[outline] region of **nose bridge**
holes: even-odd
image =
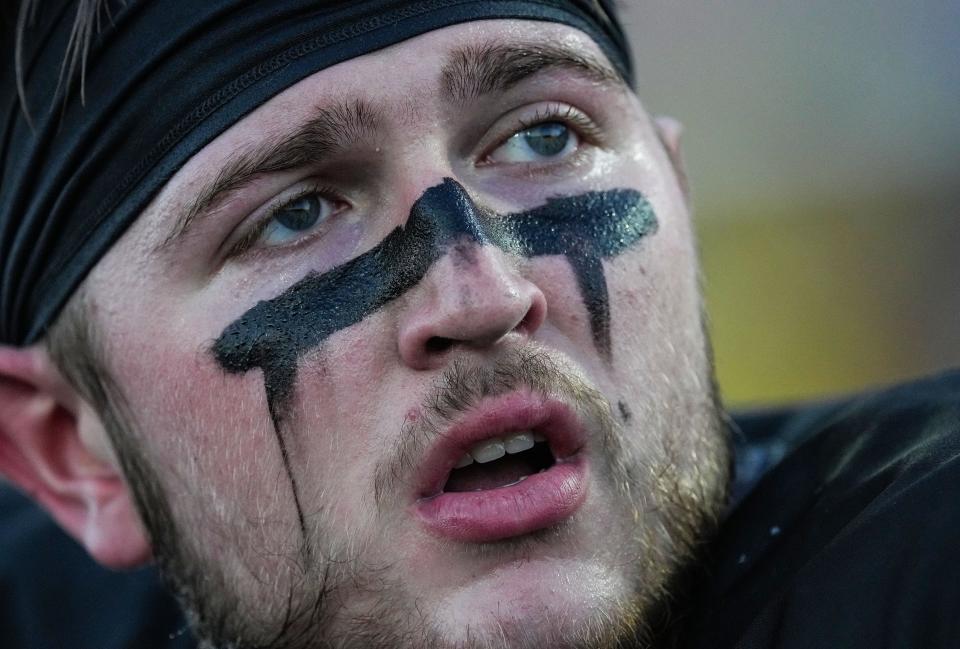
[[[415,219],[432,227],[431,235],[439,257],[424,280],[431,285],[433,308],[438,315],[448,320],[450,330],[470,336],[469,321],[484,322],[493,331],[501,327],[511,330],[523,317],[526,307],[523,303],[521,286],[524,282],[513,260],[509,259],[500,248],[505,247],[493,227],[493,219],[477,206],[463,186],[448,177],[442,183],[428,189],[417,203]]]
[[[489,243],[490,240],[482,213],[461,184],[449,178],[445,178],[441,184],[429,187],[413,206],[408,224],[412,228],[421,228],[423,237],[430,240],[434,249],[440,254],[445,254],[451,247],[472,242],[478,244]]]
[[[408,226],[424,228],[423,236],[430,241],[435,261],[424,280],[434,285],[437,305],[455,302],[460,308],[469,309],[491,301],[494,297],[506,298],[519,293],[516,285],[520,279],[514,264],[501,250],[508,247],[494,220],[481,208],[477,206],[464,187],[451,178],[445,178],[442,183],[428,188],[414,206]],[[445,306],[443,310],[452,311]]]
[[[429,188],[414,207],[408,227],[424,229],[422,233],[431,243],[434,259],[419,288],[408,301],[400,328],[399,351],[407,364],[417,368],[429,368],[443,362],[444,354],[454,346],[478,348],[493,345],[512,333],[528,335],[537,329],[545,318],[546,302],[538,288],[523,276],[515,259],[505,253],[494,220],[474,203],[463,187],[447,178],[442,184]]]
[[[424,289],[420,303],[414,306],[416,317],[416,344],[445,349],[454,344],[475,348],[493,345],[513,332],[531,333],[538,328],[545,315],[545,299],[536,286],[524,278],[516,262],[493,244],[464,235],[452,242],[424,279]]]
[[[506,257],[504,253],[488,241],[480,241],[463,235],[450,245],[427,279],[434,287],[436,304],[444,311],[452,313],[458,310],[488,313],[503,301],[515,300],[521,293],[519,284],[525,282],[514,262]]]

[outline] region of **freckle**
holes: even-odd
[[[621,417],[624,423],[628,423],[632,418],[632,413],[628,406],[622,401],[618,401],[618,406]]]
[[[571,313],[568,317],[568,321],[572,327],[581,327],[585,324],[585,319],[578,313]]]
[[[419,410],[418,408],[412,408],[407,412],[405,417],[406,421],[413,423],[418,421],[420,417]]]

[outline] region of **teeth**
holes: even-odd
[[[494,438],[476,445],[471,449],[470,453],[477,463],[487,463],[498,459],[504,456],[506,452],[502,440],[498,438]]]
[[[455,468],[462,468],[469,465],[474,461],[478,463],[487,463],[501,458],[507,453],[512,454],[521,453],[532,448],[537,441],[545,441],[544,437],[528,431],[512,434],[505,438],[492,438],[478,444],[471,448],[469,453],[462,457]]]
[[[533,433],[525,432],[512,435],[508,437],[504,440],[504,445],[506,452],[512,454],[519,453],[531,449],[534,445],[534,438]]]

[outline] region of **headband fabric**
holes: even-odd
[[[6,55],[0,77],[0,343],[22,345],[39,341],[82,279],[181,166],[215,137],[274,95],[319,70],[439,28],[472,20],[503,18],[550,21],[574,27],[590,35],[629,82],[633,78],[627,42],[609,2],[588,0],[363,0],[359,1],[277,0],[133,0],[108,2],[109,19],[105,18],[87,59],[82,103],[77,84],[58,84],[62,60],[76,12],[76,0],[44,4],[23,41],[27,104],[34,114],[32,130],[17,99],[12,56]],[[64,85],[73,87],[65,104],[62,99]]]

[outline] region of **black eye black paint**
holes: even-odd
[[[452,251],[467,258],[473,246],[494,245],[509,253],[530,257],[564,255],[572,266],[588,313],[595,342],[604,357],[610,354],[610,307],[602,260],[616,256],[657,230],[658,222],[649,201],[636,190],[616,189],[548,200],[543,206],[511,215],[495,215],[478,207],[460,184],[449,178],[425,191],[413,206],[405,226],[395,228],[377,247],[323,274],[311,273],[274,299],[259,302],[224,330],[211,351],[226,372],[241,374],[256,368],[262,369],[268,404],[286,470],[292,485],[303,532],[306,528],[282,430],[296,378],[299,359],[336,332],[357,323],[407,292],[423,279],[433,264]]]

